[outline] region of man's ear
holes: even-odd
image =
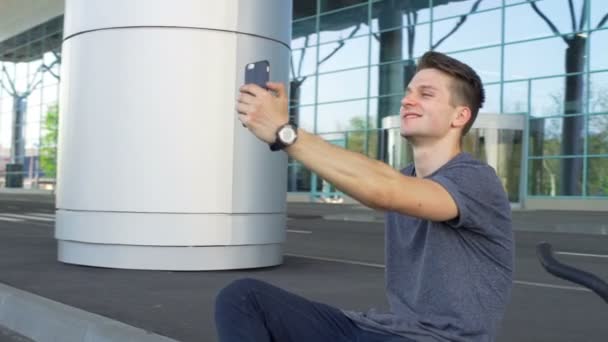
[[[458,106],[456,115],[452,122],[452,127],[458,128],[462,128],[471,120],[472,116],[472,114],[470,108],[466,106]]]

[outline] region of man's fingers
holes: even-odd
[[[236,110],[239,114],[246,115],[252,111],[252,105],[248,104],[241,103],[239,102],[236,107]]]
[[[255,97],[247,93],[241,93],[238,98],[237,100],[239,103],[246,104],[253,104],[255,99]]]
[[[267,93],[268,92],[264,89],[255,84],[246,84],[240,87],[241,94],[242,93],[248,93],[253,95],[254,96],[258,97],[263,95]]]
[[[241,114],[239,114],[238,117],[241,122],[241,123],[243,127],[247,127],[247,123],[246,125],[248,119],[247,115]]]
[[[275,82],[267,82],[266,86],[267,84],[268,89],[272,90],[276,92],[279,98],[281,98],[286,97],[286,93],[284,84],[283,83]]]

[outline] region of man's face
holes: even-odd
[[[406,90],[405,96],[401,101],[401,108],[400,112],[401,122],[401,135],[413,142],[425,140],[434,140],[443,138],[450,131],[452,121],[459,109],[451,104],[452,94],[450,86],[452,80],[449,76],[435,69],[423,69],[416,73]]]

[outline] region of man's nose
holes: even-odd
[[[405,94],[401,101],[401,105],[404,107],[415,105],[416,102],[415,98],[412,93],[407,93],[409,94]]]

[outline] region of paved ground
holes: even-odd
[[[25,337],[5,327],[0,325],[0,342],[33,342],[32,340]]]
[[[242,277],[253,277],[265,280],[312,299],[349,309],[386,308],[383,290],[383,230],[382,215],[356,206],[304,204],[289,204],[288,239],[285,246],[286,255],[283,266],[246,271],[176,272],[119,270],[68,265],[56,262],[56,243],[53,237],[53,199],[43,196],[0,195],[0,282],[79,308],[108,317],[182,341],[215,341],[212,313],[213,298],[219,289],[232,280]],[[508,308],[498,341],[570,342],[605,341],[608,334],[608,306],[592,293],[572,284],[556,279],[542,270],[534,254],[534,246],[541,240],[552,242],[562,253],[559,259],[608,278],[608,235],[576,233],[578,223],[581,231],[601,233],[608,221],[608,213],[538,212],[514,212],[517,244],[516,280],[511,303]]]

